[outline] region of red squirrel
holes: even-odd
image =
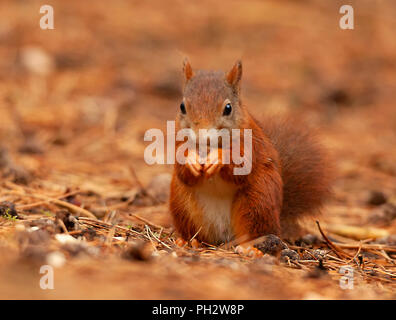
[[[176,129],[190,128],[198,135],[198,129],[251,129],[253,135],[251,156],[252,168],[248,175],[235,175],[233,170],[237,165],[232,162],[225,164],[221,161],[221,152],[228,151],[219,146],[217,163],[206,162],[202,164],[197,161],[188,161],[182,164],[175,162],[170,193],[170,210],[176,230],[184,241],[192,240],[217,245],[241,239],[248,241],[271,233],[285,238],[299,233],[298,219],[304,216],[316,214],[330,191],[330,172],[325,152],[310,132],[293,121],[278,121],[273,119],[261,124],[251,116],[241,99],[240,86],[242,71],[242,63],[238,60],[228,73],[201,70],[194,72],[189,62],[185,60],[183,68],[184,77],[183,98],[176,120]],[[198,157],[194,151],[186,155],[187,161]],[[181,143],[176,141],[176,152]]]

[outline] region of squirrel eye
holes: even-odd
[[[231,114],[232,108],[230,103],[227,103],[225,107],[223,112],[223,116],[227,116]]]
[[[186,110],[184,102],[183,101],[180,105],[180,109],[182,114],[186,114]]]

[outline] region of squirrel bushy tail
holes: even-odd
[[[270,118],[263,122],[261,126],[264,132],[270,139],[278,153],[280,158],[282,171],[281,174],[283,182],[283,198],[282,209],[280,218],[281,222],[282,236],[299,236],[300,229],[297,221],[302,217],[311,215],[318,214],[322,205],[331,193],[330,187],[333,176],[327,155],[319,143],[315,135],[302,124],[292,119],[281,119]]]

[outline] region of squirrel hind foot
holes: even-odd
[[[187,241],[182,238],[177,238],[175,242],[175,244],[179,247],[184,248],[182,247],[187,247],[189,244],[193,249],[197,249],[201,247],[201,243],[196,239],[192,239],[191,241]]]
[[[235,248],[235,252],[239,254],[240,255],[249,257],[254,258],[260,258],[264,256],[263,252],[258,249],[254,247],[241,245],[239,245]]]

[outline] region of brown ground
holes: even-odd
[[[223,1],[101,1],[51,1],[55,11],[55,30],[41,30],[38,26],[40,1],[8,1],[0,3],[0,162],[2,178],[0,193],[0,202],[7,201],[16,205],[18,219],[13,218],[3,204],[4,217],[0,218],[0,298],[127,298],[138,299],[159,298],[282,299],[339,298],[343,299],[396,298],[395,240],[387,235],[396,235],[396,117],[394,109],[396,82],[396,2],[368,0],[349,1],[355,8],[355,31],[343,31],[338,26],[340,1],[323,0]],[[214,248],[196,250],[175,248],[167,206],[159,201],[166,196],[167,188],[159,188],[159,196],[149,184],[159,173],[171,173],[171,166],[149,166],[143,161],[144,133],[149,128],[166,128],[166,120],[173,120],[180,102],[180,73],[182,57],[189,56],[194,67],[202,68],[228,69],[241,56],[244,64],[243,94],[245,103],[259,119],[266,113],[286,114],[301,117],[320,130],[323,142],[332,152],[339,175],[334,187],[335,194],[319,220],[324,231],[334,241],[351,245],[352,249],[332,249],[324,242],[314,245],[327,253],[321,258],[311,256],[306,252],[316,253],[309,245],[292,247],[300,253],[300,261],[280,260],[271,256],[258,260],[240,257],[231,251]],[[82,235],[86,242],[62,244],[54,237],[64,226],[57,221],[70,211],[74,216],[87,214],[82,207],[108,223],[97,227],[86,219],[65,227],[76,237]],[[50,252],[66,257],[65,263],[55,269],[55,290],[41,290],[39,268],[48,262]],[[346,264],[354,266],[354,290],[342,290],[339,285],[339,267]],[[373,190],[383,192],[388,203],[375,206],[367,203]],[[385,247],[363,247],[368,243],[382,243]],[[311,222],[308,226],[312,232],[319,235],[317,227]],[[347,226],[361,227],[355,235]],[[362,234],[369,227],[378,228],[370,234]],[[82,234],[81,230],[90,229],[97,231]],[[318,270],[321,260],[325,271]]]

